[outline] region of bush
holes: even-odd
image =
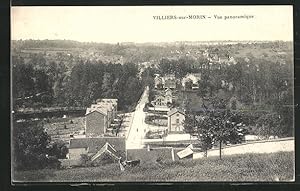
[[[54,156],[59,159],[65,159],[66,157],[67,152],[68,154],[68,150],[65,143],[62,141],[58,141],[56,142],[55,142],[49,146],[49,152],[48,152],[50,156]]]

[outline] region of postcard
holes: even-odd
[[[293,7],[288,5],[258,6],[195,6],[25,6],[13,6],[11,10],[11,95],[11,150],[12,184],[44,182],[88,183],[119,182],[281,182],[290,182],[295,180],[294,119],[294,61],[293,38]]]

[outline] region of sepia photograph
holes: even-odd
[[[12,6],[11,11],[11,184],[45,183],[146,182],[158,183],[183,182],[295,182],[294,88],[293,6],[287,5],[233,6]]]

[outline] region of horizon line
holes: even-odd
[[[68,39],[37,39],[29,38],[25,39],[21,38],[22,39],[11,39],[11,41],[27,41],[31,40],[36,41],[72,41],[82,43],[96,43],[109,44],[128,43],[141,44],[154,43],[152,44],[159,43],[169,43],[188,42],[228,42],[295,42],[292,40],[252,40],[196,40],[192,41],[190,40],[184,41],[180,40],[176,41],[177,40],[171,41],[147,41],[143,42],[127,41],[110,42],[100,41],[84,41]]]

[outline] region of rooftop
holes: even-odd
[[[183,114],[184,116],[185,114],[183,110],[178,108],[175,108],[173,109],[168,112],[168,116],[170,116],[178,112],[179,113]]]
[[[87,108],[86,110],[86,114],[84,115],[87,115],[94,112],[97,112],[103,115],[107,115],[107,110],[102,108]]]
[[[89,153],[95,153],[100,149],[106,144],[108,143],[117,151],[125,151],[125,138],[115,137],[101,137],[97,138],[80,138],[70,139],[70,144],[69,149],[82,148],[89,148]]]

